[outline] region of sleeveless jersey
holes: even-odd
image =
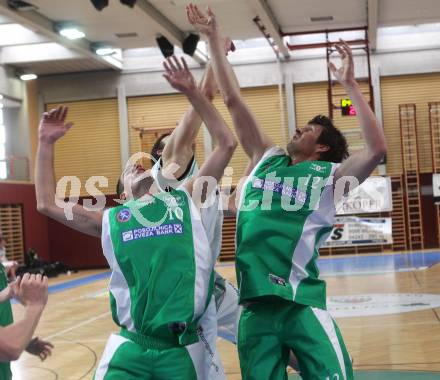
[[[6,301],[0,304],[0,326],[5,327],[13,323],[13,317],[11,305],[10,301]],[[10,368],[10,362],[2,362],[0,365],[0,379],[3,379],[7,380],[12,378],[12,374]],[[8,285],[8,281],[5,270],[4,266],[0,262],[0,291],[4,290]]]
[[[200,219],[200,215],[187,192],[183,190],[173,190],[166,193],[160,193],[143,201],[133,200],[104,212],[102,234],[102,243],[104,254],[112,270],[109,286],[112,315],[115,322],[123,328],[142,335],[166,339],[177,338],[179,345],[187,345],[197,341],[197,321],[204,312],[212,294],[213,279],[212,274],[215,258],[211,252],[206,234]]]
[[[319,255],[318,248],[331,232],[334,220],[335,210],[333,196],[333,176],[338,164],[321,161],[305,161],[290,166],[291,159],[281,148],[273,147],[266,152],[245,183],[240,194],[240,205],[237,217],[236,240],[236,269],[240,292],[240,302],[266,296],[277,296],[287,300],[324,309],[326,308],[326,297],[325,282],[319,279],[319,273],[316,261]]]
[[[212,252],[218,257],[221,251],[223,218],[223,212],[220,206],[219,208],[220,197],[217,189],[209,195],[206,203],[210,207],[202,207],[200,211],[201,213],[202,221],[206,231]],[[151,169],[151,175],[161,191],[164,191],[171,186],[177,188],[197,174],[198,170],[197,162],[193,159],[190,167],[185,176],[178,181],[172,181],[162,176],[161,171],[162,163],[162,159],[160,158]]]

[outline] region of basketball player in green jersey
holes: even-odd
[[[164,189],[170,186],[175,187],[197,174],[198,166],[195,160],[195,140],[201,125],[201,120],[194,108],[190,106],[173,132],[160,136],[155,142],[151,151],[152,161],[152,175],[157,185]],[[216,311],[215,318],[217,322],[214,326],[205,324],[204,320],[212,321],[213,317],[208,315],[208,311],[201,321],[204,328],[205,335],[211,346],[216,365],[212,365],[209,376],[209,380],[222,380],[226,378],[224,371],[216,346],[216,339],[217,335],[235,344],[241,307],[238,303],[238,291],[232,284],[215,271],[214,276],[214,291]],[[211,248],[217,257],[220,253],[222,238],[223,212],[220,205],[218,192],[212,192],[212,199],[209,207],[202,209],[202,220],[206,229]],[[206,69],[205,74],[200,84],[201,90],[209,100],[213,100],[217,91],[217,87],[210,63]],[[172,180],[164,178],[161,174],[162,169],[170,164],[178,164]],[[229,38],[225,38],[223,47],[226,54],[236,49]],[[122,182],[118,180],[117,193],[120,198],[124,198]],[[295,358],[291,354],[288,365],[298,370]],[[230,205],[234,207],[228,211],[235,213],[235,194],[231,199]],[[243,175],[249,175],[249,168]]]
[[[55,199],[53,172],[54,143],[67,132],[72,124],[65,124],[67,109],[62,107],[44,115],[39,132],[39,147],[37,155],[36,180],[38,208],[47,215],[75,229],[94,236],[101,236],[104,254],[112,270],[112,275],[109,286],[113,319],[121,328],[121,332],[110,337],[95,375],[95,379],[208,379],[209,366],[207,358],[210,354],[202,332],[197,325],[211,298],[212,272],[215,259],[210,249],[208,239],[200,218],[199,204],[209,195],[204,186],[200,186],[204,176],[211,176],[219,180],[236,147],[236,141],[217,111],[201,93],[184,61],[168,60],[166,78],[173,87],[186,95],[195,109],[199,113],[217,145],[201,168],[199,174],[179,188],[164,192],[160,192],[151,177],[140,165],[128,164],[123,173],[124,192],[129,200],[124,205],[101,212],[91,212],[76,204],[70,208],[73,218],[66,218],[63,209],[59,208]],[[189,195],[201,192],[202,199],[193,201]]]
[[[241,302],[244,306],[239,325],[238,342],[242,379],[287,379],[286,368],[289,349],[297,356],[302,379],[342,380],[354,378],[351,362],[338,328],[326,309],[325,283],[320,279],[316,263],[319,247],[331,231],[335,216],[334,191],[340,180],[342,194],[347,177],[360,183],[368,177],[386,153],[386,143],[382,129],[355,80],[351,48],[342,40],[336,47],[342,59],[342,67],[329,66],[332,73],[345,89],[355,106],[366,144],[365,148],[348,157],[346,140],[328,117],[316,116],[303,129],[298,129],[287,147],[287,153],[273,143],[260,127],[241,96],[232,68],[225,57],[220,54],[220,36],[215,16],[209,8],[207,17],[193,4],[187,7],[188,18],[198,31],[207,35],[214,72],[226,105],[232,117],[239,140],[251,161],[252,171],[239,196],[236,237],[237,252],[236,265]]]

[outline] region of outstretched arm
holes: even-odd
[[[367,178],[380,162],[387,150],[386,140],[382,129],[376,117],[362,93],[359,84],[355,81],[353,57],[351,49],[347,43],[341,40],[336,46],[342,61],[342,65],[338,70],[332,62],[328,66],[335,77],[341,84],[354,104],[366,144],[365,148],[353,154],[338,167],[335,174],[335,180],[345,176],[355,176],[361,184]]]
[[[65,135],[72,126],[71,123],[65,123],[66,116],[68,111],[67,107],[60,107],[56,109],[44,114],[39,127],[39,143],[37,151],[35,177],[35,182],[37,201],[37,207],[38,211],[70,227],[79,231],[93,236],[100,237],[101,233],[102,212],[98,211],[89,211],[77,204],[70,205],[72,208],[73,220],[68,220],[64,213],[64,209],[57,206],[56,201],[54,171],[53,167],[54,161],[54,145],[57,140]]]
[[[221,38],[216,21],[214,13],[208,8],[208,15],[206,16],[194,5],[190,4],[187,8],[187,15],[190,22],[199,32],[203,33],[207,35],[214,73],[225,103],[232,117],[237,135],[242,146],[254,165],[258,162],[268,148],[274,145],[269,136],[264,133],[241,95],[238,82],[231,66],[226,57],[222,52]]]
[[[199,131],[202,121],[192,104],[185,113],[179,123],[170,136],[166,144],[162,154],[162,164],[164,168],[171,162],[177,164],[178,168],[174,174],[177,179],[184,173],[190,161],[194,154],[193,145]],[[200,85],[200,91],[210,102],[214,99],[217,89],[211,65],[208,65]],[[173,57],[167,60],[168,65],[176,65],[173,61],[177,59]]]
[[[223,175],[224,170],[228,163],[237,145],[237,143],[232,133],[216,109],[200,91],[195,84],[194,79],[188,68],[184,59],[182,57],[182,64],[176,60],[174,67],[165,65],[167,72],[164,76],[173,87],[186,95],[194,108],[199,114],[205,124],[213,139],[217,144],[213,151],[208,157],[202,166],[196,178],[186,185],[191,194],[194,182],[197,178],[205,176],[211,176],[218,182]]]
[[[193,147],[202,122],[201,117],[191,104],[189,108],[185,113],[177,126],[173,131],[166,143],[162,156],[162,163],[164,168],[170,162],[178,164],[178,168],[174,175],[178,178],[184,173],[191,159],[194,155],[194,151]],[[208,100],[212,102],[218,89],[215,79],[211,64],[208,64],[203,77],[199,86],[201,92]],[[232,41],[227,37],[222,43],[223,54],[227,54],[233,47]],[[166,61],[168,66],[175,65],[176,58],[172,57]]]

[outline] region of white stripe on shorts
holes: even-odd
[[[97,368],[95,375],[94,380],[103,380],[108,370],[109,364],[118,348],[123,344],[129,340],[119,335],[115,334],[111,334],[108,340],[102,356]]]
[[[311,309],[326,333],[332,345],[337,357],[343,376],[343,380],[346,380],[346,375],[345,364],[342,351],[334,325],[333,320],[329,312],[325,310],[322,310],[317,308],[311,307]]]
[[[224,371],[216,345],[217,331],[217,314],[214,295],[212,297],[210,303],[199,322],[199,332],[198,330],[199,341],[191,345],[185,347],[190,355],[194,368],[197,374],[197,380],[227,380]]]

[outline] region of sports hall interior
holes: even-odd
[[[330,244],[320,250],[319,270],[327,283],[328,302],[344,336],[358,379],[440,379],[440,202],[440,145],[440,4],[434,0],[327,0],[196,0],[203,10],[208,4],[216,13],[224,35],[231,37],[237,50],[227,57],[234,67],[244,98],[264,131],[279,145],[284,148],[296,130],[317,114],[330,115],[349,141],[350,152],[363,147],[364,141],[343,89],[328,77],[327,60],[338,62],[331,43],[343,38],[353,47],[357,79],[383,127],[388,146],[388,154],[372,176],[385,178],[390,204],[385,210],[361,212],[354,209],[339,215],[341,227],[350,218],[388,220],[390,231],[381,242],[355,238]],[[129,157],[139,151],[149,152],[158,137],[173,130],[189,105],[184,95],[173,90],[163,77],[163,56],[156,37],[166,37],[177,56],[184,55],[194,76],[199,81],[209,60],[206,45],[187,21],[184,0],[137,0],[128,5],[115,0],[99,12],[90,1],[29,0],[25,2],[0,0],[0,228],[7,241],[7,258],[24,264],[26,252],[34,249],[42,261],[63,263],[70,272],[50,279],[49,300],[36,333],[54,343],[53,355],[43,362],[25,353],[13,364],[14,380],[55,379],[91,379],[109,334],[117,329],[111,318],[107,288],[110,275],[99,239],[81,234],[37,212],[34,174],[40,114],[63,104],[69,107],[68,119],[75,124],[69,134],[56,145],[55,179],[76,177],[61,187],[74,199],[101,199],[108,208],[117,205],[116,184]],[[223,227],[222,251],[215,269],[235,285],[235,217],[226,212]],[[228,379],[241,379],[236,346],[219,336],[218,345]],[[237,186],[249,160],[239,145],[231,161],[232,177],[225,178],[221,186]],[[205,127],[201,128],[196,141],[196,161],[202,163],[214,145]],[[219,92],[212,102],[232,129],[232,119]],[[85,36],[74,40],[59,34],[65,24],[77,28]],[[14,316],[19,319],[23,307],[13,304]],[[192,50],[192,56],[183,53],[183,47]],[[289,379],[299,378],[291,369]]]

